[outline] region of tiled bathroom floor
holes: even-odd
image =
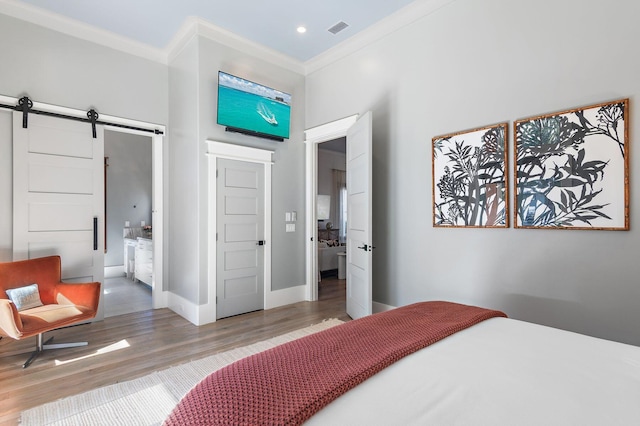
[[[122,276],[123,277],[106,278],[104,282],[104,289],[105,317],[110,317],[124,314],[152,309],[152,300],[150,287]]]

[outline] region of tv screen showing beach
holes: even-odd
[[[284,138],[289,138],[291,95],[241,78],[219,71],[218,86],[218,100],[217,123],[221,125],[239,129],[248,130],[252,132]]]

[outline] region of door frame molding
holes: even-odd
[[[163,195],[164,191],[163,165],[164,151],[164,135],[166,131],[165,125],[128,119],[100,113],[100,119],[111,123],[151,130],[147,132],[103,124],[104,129],[116,132],[137,134],[152,137],[153,170],[152,211],[152,223],[158,223],[163,225],[154,228],[154,237],[153,241],[154,257],[153,269],[154,283],[154,290],[152,294],[152,305],[153,309],[168,307],[168,293],[163,286],[163,267],[164,263],[163,248],[164,214],[163,216],[164,199]],[[86,118],[86,111],[33,101],[33,108],[39,110],[82,118]],[[9,104],[17,104],[18,98],[0,95],[0,103]],[[155,130],[159,130],[163,134],[158,134]]]
[[[264,165],[264,237],[265,241],[263,277],[264,289],[264,310],[272,307],[271,265],[272,253],[272,231],[271,227],[272,217],[272,179],[273,151],[269,150],[248,147],[211,140],[207,140],[208,172],[208,233],[207,237],[208,251],[208,283],[207,288],[208,294],[206,303],[198,306],[198,325],[215,322],[217,314],[216,298],[217,290],[217,246],[216,242],[217,224],[217,187],[215,183],[217,166],[217,160],[221,158],[247,162],[260,163]]]
[[[356,114],[329,123],[305,130],[306,160],[306,174],[305,178],[306,198],[306,272],[305,301],[318,301],[318,275],[317,252],[317,214],[316,199],[318,183],[317,178],[318,144],[346,136],[348,130],[357,120],[360,115]]]
[[[152,245],[153,243],[153,269],[152,273],[153,279],[152,302],[152,308],[156,309],[168,307],[168,291],[164,288],[163,281],[163,262],[164,221],[163,206],[164,201],[163,192],[164,185],[163,178],[163,157],[164,138],[162,134],[149,133],[137,130],[123,128],[115,126],[104,125],[104,129],[114,132],[124,133],[150,137],[152,142],[152,214],[153,234]],[[137,127],[142,127],[138,121]],[[135,121],[127,120],[133,123]]]

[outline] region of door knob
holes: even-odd
[[[368,251],[368,247],[369,248],[367,244],[363,244],[365,245],[362,247],[358,247],[356,248],[361,249],[365,251]]]

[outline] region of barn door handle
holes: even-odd
[[[93,221],[93,251],[98,250],[98,218],[94,216]]]
[[[265,245],[265,241],[264,240],[260,240],[256,242],[256,245],[261,246]]]

